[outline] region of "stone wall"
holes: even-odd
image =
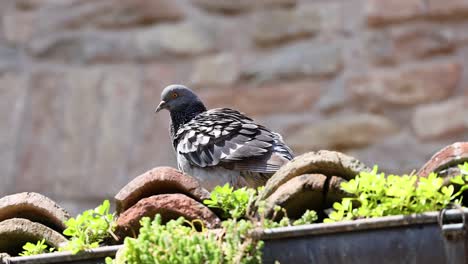
[[[446,144],[468,139],[466,121],[468,66],[468,0],[241,0],[237,1],[201,0],[0,0],[0,196],[21,191],[36,191],[51,197],[73,212],[94,206],[104,198],[112,197],[130,179],[157,165],[174,165],[174,158],[168,136],[168,114],[153,114],[163,87],[172,83],[185,83],[196,89],[209,107],[227,106],[237,108],[284,135],[297,154],[317,149],[336,149],[353,155],[369,165],[379,164],[383,171],[399,173],[417,169],[437,150]]]

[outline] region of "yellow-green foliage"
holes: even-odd
[[[460,195],[468,186],[466,182],[468,177],[464,176],[456,177],[454,183],[462,185],[461,190],[455,194],[455,188],[453,185],[443,186],[443,179],[432,173],[427,177],[419,177],[415,175],[405,175],[401,176],[389,175],[386,177],[384,173],[378,173],[375,166],[372,172],[361,172],[355,179],[342,183],[341,188],[355,197],[351,198],[345,198],[340,202],[334,203],[333,208],[334,210],[324,222],[332,222],[362,218],[376,217],[394,215],[403,215],[433,211],[437,211],[447,207],[450,203],[459,204],[460,200],[457,199]],[[468,168],[467,163],[459,168]]]
[[[100,243],[107,237],[109,237],[113,230],[114,226],[114,214],[109,214],[110,204],[106,199],[102,204],[93,210],[88,210],[79,215],[75,218],[70,218],[66,223],[67,228],[62,232],[66,235],[71,237],[69,242],[58,250],[62,251],[71,251],[75,254],[83,250],[99,247]]]
[[[153,221],[148,218],[142,218],[141,223],[140,235],[136,238],[131,238],[127,237],[125,240],[123,258],[118,262],[132,264],[151,264],[155,263],[166,264],[179,264],[232,263],[243,263],[248,264],[261,263],[261,250],[264,242],[254,240],[248,237],[248,233],[253,226],[252,222],[245,220],[228,220],[223,223],[223,229],[221,234],[217,234],[211,231],[205,230],[201,232],[196,230],[193,223],[188,222],[183,218],[169,221],[166,225],[162,224],[161,216],[157,214]],[[106,263],[114,263],[111,259],[107,258]]]

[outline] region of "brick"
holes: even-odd
[[[397,106],[407,106],[441,100],[450,96],[458,85],[461,77],[461,67],[458,63],[452,62],[440,62],[440,63],[420,65],[402,68],[391,71],[374,71],[362,76],[355,76],[350,78],[346,85],[347,92],[362,105],[372,103],[382,108],[383,104]]]
[[[138,50],[134,41],[134,35],[130,33],[106,33],[84,32],[57,32],[59,33],[46,34],[40,37],[35,38],[36,41],[28,42],[26,51],[31,55],[38,58],[58,61],[70,63],[81,63],[85,62],[89,63],[125,61],[137,59],[139,57]]]
[[[429,10],[428,12],[429,16],[454,18],[465,17],[468,15],[468,0],[453,0],[445,2],[436,0],[426,0],[426,3]]]
[[[28,36],[32,35],[41,35],[48,34],[52,32],[62,32],[77,29],[93,28],[116,29],[120,29],[124,27],[139,27],[160,22],[167,22],[179,20],[184,17],[184,13],[181,8],[176,2],[168,0],[156,0],[158,1],[144,0],[127,1],[123,0],[103,0],[101,1],[48,1],[42,4],[32,1],[21,1],[24,3],[16,3],[20,10],[11,12],[6,17],[7,25],[9,29],[10,35],[16,35],[23,36],[27,33]]]
[[[253,37],[258,45],[269,45],[295,39],[309,37],[315,35],[320,31],[322,19],[320,11],[315,5],[309,5],[301,5],[294,9],[273,9],[255,13],[254,18],[254,30]]]
[[[28,98],[25,108],[24,119],[21,129],[18,136],[19,147],[17,157],[15,175],[16,184],[14,192],[31,191],[41,193],[47,195],[51,195],[51,188],[57,174],[56,169],[54,165],[57,164],[59,153],[56,148],[57,144],[61,138],[62,132],[63,116],[62,118],[63,108],[62,100],[65,89],[64,77],[62,76],[63,72],[39,69],[32,72],[28,83],[29,87]]]
[[[256,1],[246,0],[230,1],[208,0],[193,0],[194,4],[198,6],[209,11],[219,12],[226,13],[235,13],[248,11],[254,9],[275,6],[288,6],[296,4],[296,0],[260,0]]]
[[[150,58],[153,53],[159,53],[158,49],[170,55],[181,56],[187,56],[205,53],[214,50],[216,46],[216,42],[215,35],[200,24],[188,22],[182,22],[184,23],[170,24],[163,25],[141,32],[137,35],[138,47],[142,49],[142,54],[149,54]]]
[[[0,74],[0,120],[3,120],[0,123],[0,168],[2,168],[2,183],[0,186],[0,196],[10,193],[14,190],[14,185],[15,181],[14,177],[15,161],[15,157],[17,153],[17,147],[15,143],[18,141],[18,135],[20,131],[22,117],[25,110],[25,102],[27,94],[27,85],[26,76],[20,73],[12,72],[8,72]]]
[[[197,87],[205,87],[210,86],[212,87],[232,85],[239,79],[240,75],[239,63],[233,54],[227,53],[223,53],[216,55],[212,56],[208,56],[201,58],[195,62],[193,73],[192,73],[190,82]]]
[[[383,0],[367,0],[365,3],[365,11],[367,22],[372,25],[377,25],[405,21],[411,19],[417,18],[423,14],[426,7],[424,0],[395,0],[391,1]]]
[[[47,59],[68,62],[88,63],[130,61],[146,61],[177,56],[192,56],[209,52],[215,50],[216,43],[215,36],[199,24],[178,23],[176,24],[166,24],[134,31],[118,32],[97,32],[71,31],[46,34],[36,37],[34,41],[28,42],[26,50],[31,55],[43,59]]]
[[[91,24],[101,28],[114,28],[142,26],[163,21],[172,21],[182,19],[184,14],[180,6],[176,1],[164,0],[137,0],[133,1],[119,0],[107,0],[105,1],[90,1],[84,2],[83,7],[86,7],[90,12],[77,16],[77,21],[70,21],[74,24],[83,25]],[[76,12],[76,7],[72,6],[66,11],[70,12]],[[67,17],[73,17],[69,13]]]
[[[16,8],[20,10],[34,10],[42,8],[46,8],[50,6],[63,5],[67,5],[77,1],[75,0],[19,0],[15,1]]]
[[[450,29],[425,25],[414,26],[394,27],[377,31],[377,30],[368,33],[366,37],[366,49],[372,61],[378,64],[392,64],[421,59],[439,55],[449,54],[456,50],[456,41],[454,32]]]
[[[366,18],[369,25],[376,26],[397,23],[409,20],[422,19],[454,19],[464,17],[468,14],[468,1],[464,0],[454,0],[445,2],[437,0],[396,0],[392,1],[380,0],[367,0],[365,5],[366,11]]]
[[[208,108],[225,107],[230,107],[243,112],[250,116],[258,116],[282,113],[290,113],[306,111],[311,108],[314,104],[320,98],[322,85],[320,83],[308,81],[292,81],[294,82],[273,83],[256,86],[242,86],[230,88],[214,90],[205,90],[200,92],[200,96]],[[279,107],[277,103],[281,101],[288,102]],[[261,104],[254,102],[262,102]]]
[[[343,150],[354,148],[364,147],[370,145],[398,132],[399,128],[393,121],[383,116],[368,114],[357,114],[353,115],[349,114],[348,115],[330,118],[326,120],[301,127],[296,129],[296,133],[293,133],[285,138],[291,148],[297,153],[303,153],[309,151],[324,149]]]
[[[64,52],[65,54],[67,51],[67,45],[69,45],[70,60],[82,60],[88,63],[113,63],[123,61],[133,61],[140,58],[138,51],[137,45],[134,40],[135,36],[132,32],[118,33],[112,32],[107,34],[102,32],[92,34],[76,35],[76,49],[73,45],[73,36],[70,44],[66,41],[58,47],[63,46]],[[59,59],[66,56],[59,54],[51,56]],[[52,46],[51,52],[57,52],[57,48]],[[73,54],[77,51],[77,55]]]
[[[464,111],[468,106],[468,98],[464,97],[460,97],[458,98],[450,99],[446,101],[421,106],[416,109],[412,117],[412,126],[416,136],[421,139],[437,139],[449,137],[453,135],[459,135],[462,133],[467,131],[468,127],[468,121],[466,117],[467,113]]]
[[[142,26],[155,23],[162,21],[169,21],[178,20],[183,17],[183,12],[180,7],[176,2],[168,0],[137,0],[133,1],[117,0],[105,0],[101,1],[78,1],[56,5],[50,5],[45,9],[38,13],[39,21],[44,21],[40,27],[43,30],[49,32],[57,30],[83,28],[91,26],[98,28],[112,28],[133,27]]]
[[[26,50],[29,55],[40,58],[53,58],[60,59],[64,61],[82,60],[82,57],[84,57],[84,47],[82,34],[68,33],[57,33],[55,34],[47,34],[37,38],[33,41],[27,43]]]
[[[324,45],[323,43],[311,42],[303,42],[280,48],[275,50],[269,54],[245,62],[242,73],[242,77],[246,79],[252,79],[256,81],[271,81],[279,79],[288,79],[302,77],[308,77],[327,78],[336,75],[340,70],[342,66],[342,61],[341,48],[335,43]]]

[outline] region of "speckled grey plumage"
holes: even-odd
[[[284,164],[293,158],[293,154],[280,135],[269,130],[238,111],[227,108],[207,109],[195,93],[183,85],[171,85],[164,89],[161,96],[162,100],[157,110],[168,109],[171,115],[171,138],[177,158],[178,166],[180,170],[199,179],[205,188],[211,189],[215,186],[229,182],[232,186],[239,187],[245,186],[256,187],[265,184],[266,180]]]

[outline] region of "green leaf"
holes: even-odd
[[[370,172],[362,172],[354,179],[341,184],[341,188],[345,191],[352,193],[355,198],[345,198],[339,203],[334,203],[333,207],[334,211],[330,213],[329,218],[324,222],[330,222],[351,219],[375,217],[391,215],[409,214],[441,210],[451,203],[460,203],[459,197],[468,187],[467,181],[468,179],[468,162],[460,166],[464,175],[456,176],[451,182],[461,186],[458,192],[454,194],[455,188],[453,185],[443,186],[444,181],[437,174],[432,173],[426,177],[419,178],[415,175],[401,175],[403,176],[391,175],[385,176],[385,174],[377,172],[377,166]],[[360,205],[353,209],[353,203]]]
[[[223,226],[224,234],[221,241],[215,234],[209,231],[198,232],[192,228],[183,225],[188,222],[182,218],[170,221],[163,226],[160,215],[156,215],[155,219],[152,221],[148,218],[142,218],[141,223],[140,235],[136,239],[126,238],[124,243],[123,256],[117,263],[126,263],[130,264],[143,263],[172,263],[176,264],[189,263],[199,264],[204,263],[238,263],[253,264],[261,262],[261,249],[264,245],[260,241],[250,240],[247,245],[245,238],[253,227],[252,222],[245,220],[228,220],[223,222]],[[109,259],[108,264],[112,263]]]
[[[236,219],[244,217],[246,213],[249,202],[254,200],[258,192],[254,189],[242,188],[235,190],[228,183],[222,186],[216,186],[211,193],[210,197],[211,198],[203,201],[204,204],[211,208],[217,208],[222,209],[223,213],[223,218],[236,218]]]
[[[452,178],[451,181],[453,183],[460,185],[464,185],[465,183],[464,177],[462,175],[458,175],[458,176]]]
[[[312,210],[306,210],[300,219],[297,220],[292,223],[296,226],[299,225],[311,224],[318,220],[318,216],[316,212]]]
[[[109,213],[110,207],[110,202],[106,200],[100,205],[92,210],[88,210],[79,215],[75,218],[71,218],[65,223],[67,227],[64,231],[63,234],[70,237],[69,242],[58,250],[60,251],[70,251],[75,254],[83,250],[99,247],[99,244],[106,238],[110,236],[110,232],[113,232],[115,215]]]
[[[23,252],[18,255],[22,256],[28,256],[41,254],[51,252],[53,251],[53,248],[47,250],[48,246],[45,243],[45,239],[43,239],[41,240],[36,242],[36,244],[35,244],[28,242],[24,245],[23,246]]]
[[[458,166],[463,176],[464,175],[468,175],[468,163],[466,162],[463,164]]]

